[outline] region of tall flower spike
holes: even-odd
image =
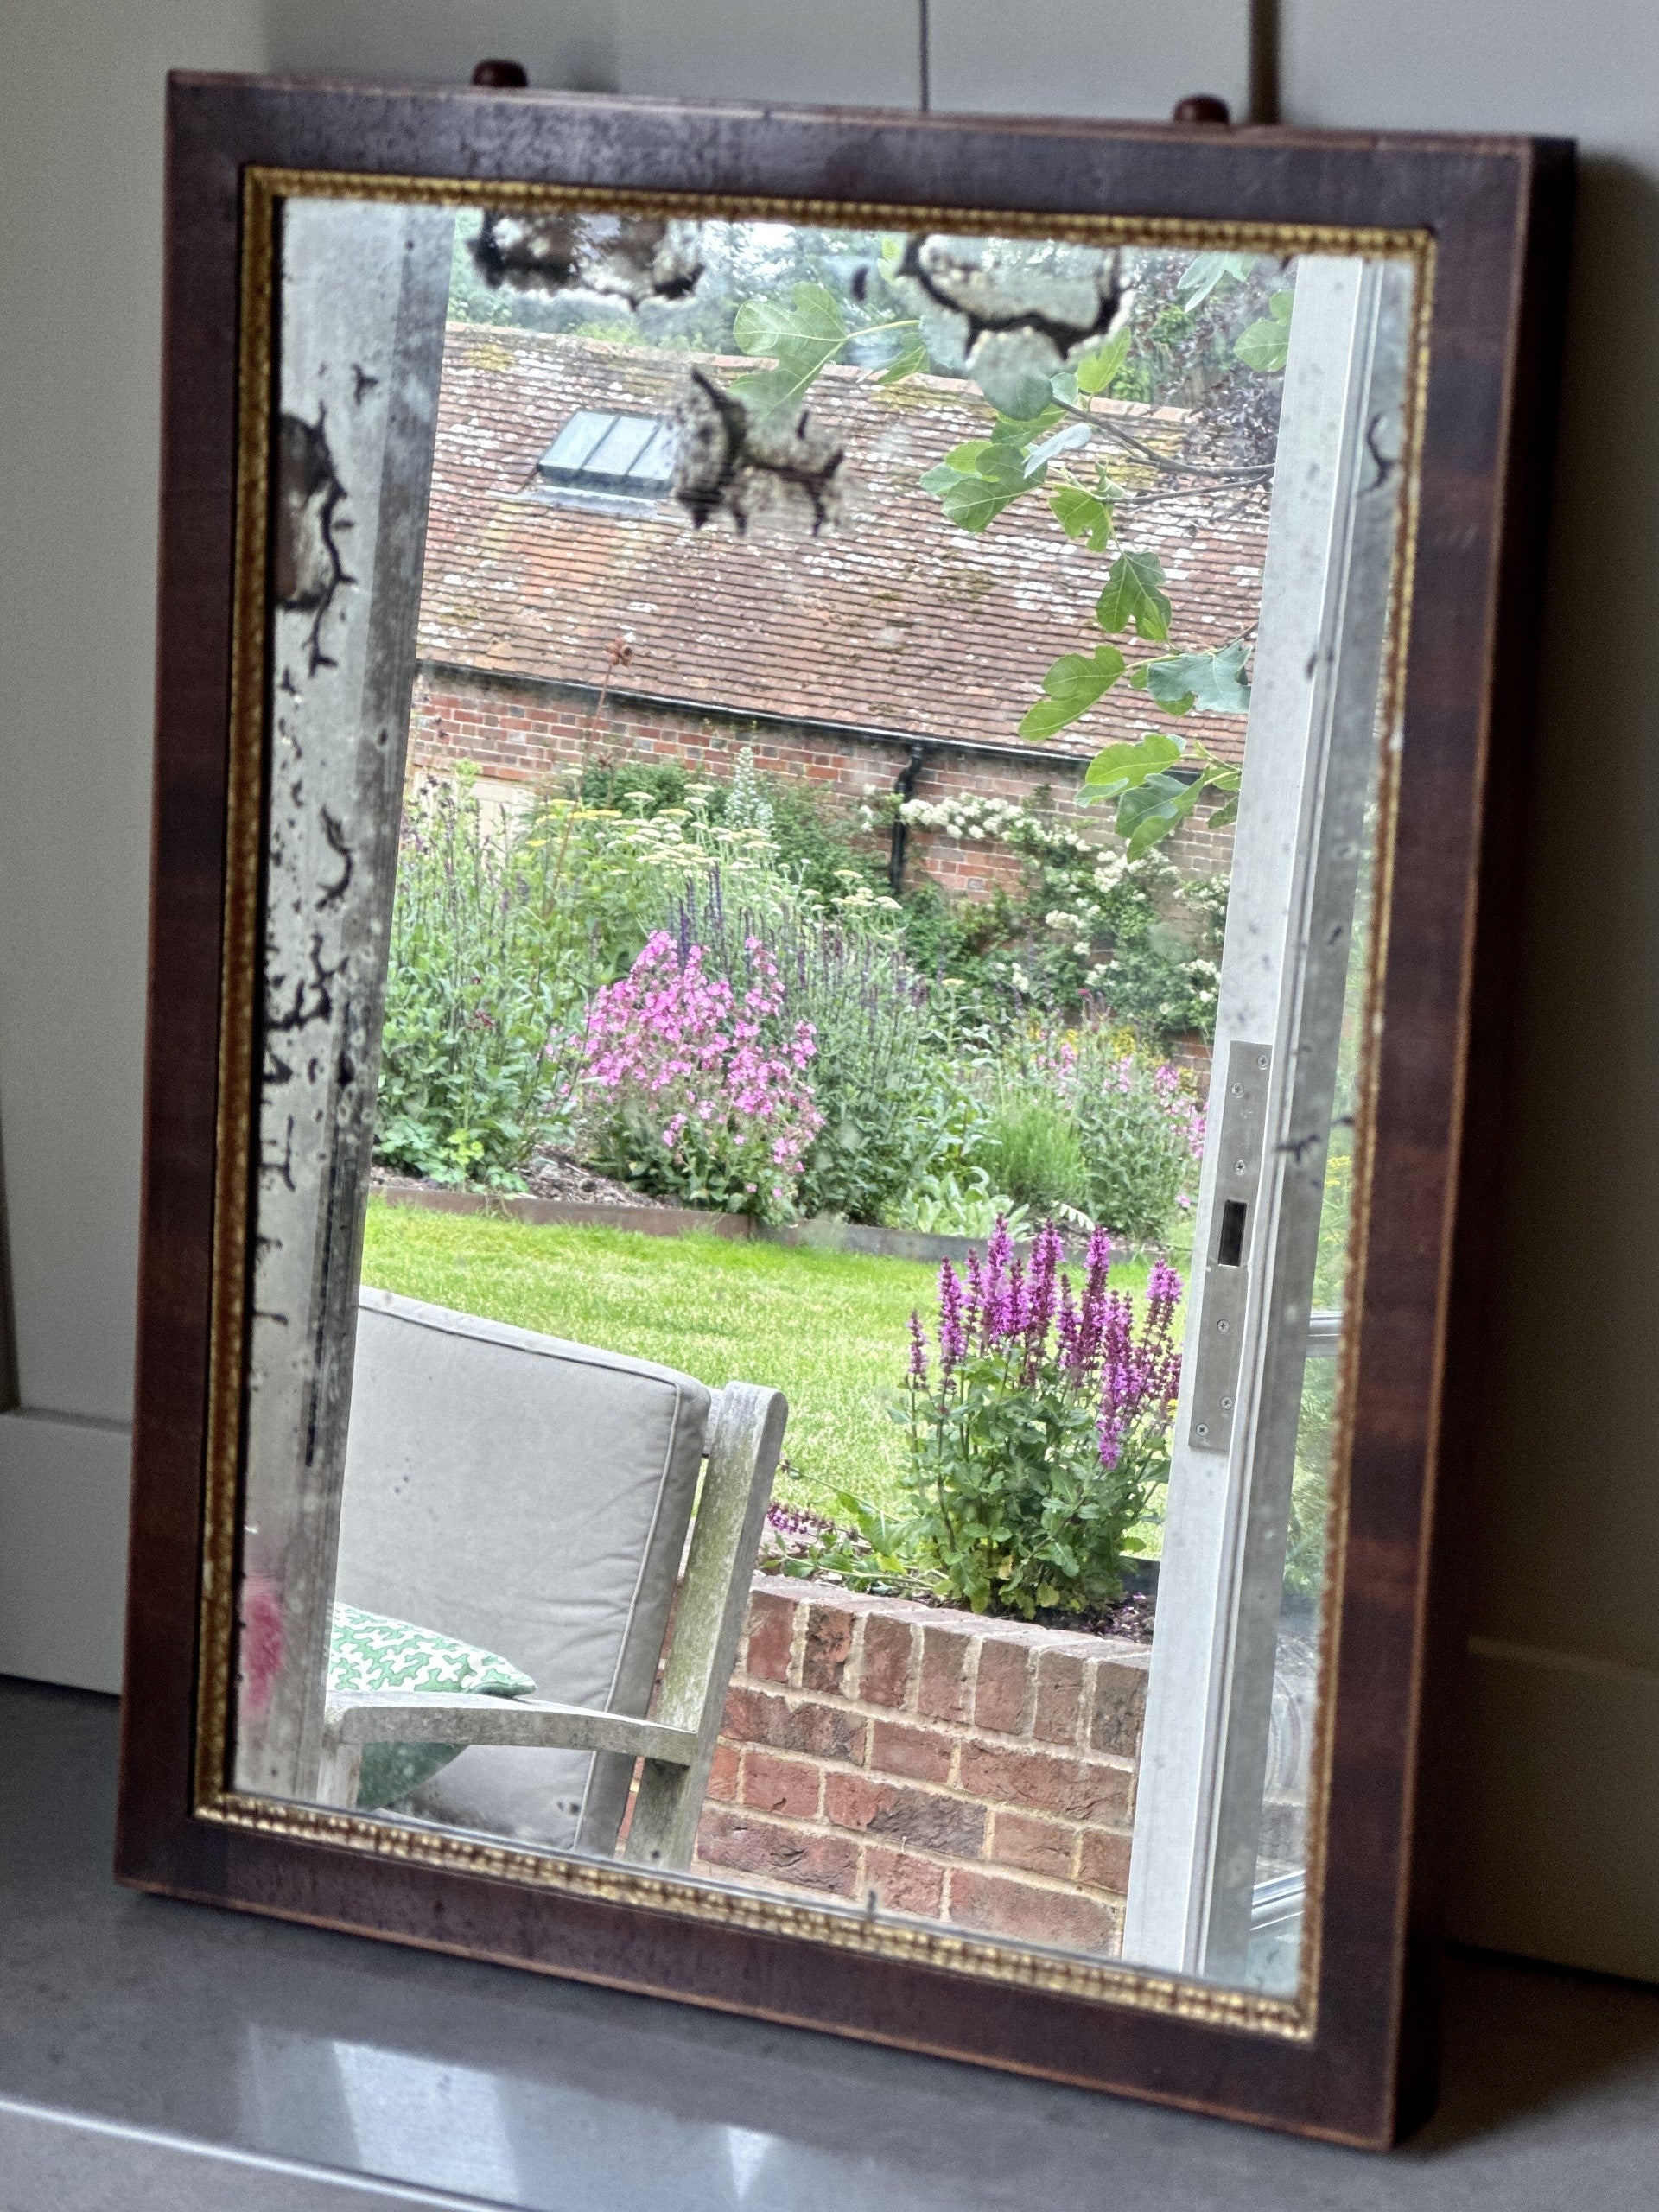
[[[910,1383],[915,1387],[925,1386],[927,1377],[927,1352],[925,1338],[918,1312],[912,1309],[909,1322],[910,1351],[908,1376]]]
[[[976,1338],[983,1325],[983,1278],[976,1251],[970,1246],[968,1252],[966,1264],[967,1284],[964,1304],[964,1326],[970,1341]]]
[[[939,1304],[938,1341],[941,1380],[946,1380],[961,1363],[967,1351],[962,1285],[949,1259],[941,1264],[939,1278]]]
[[[1079,1366],[1079,1319],[1074,1300],[1070,1274],[1063,1274],[1060,1278],[1057,1331],[1058,1355],[1063,1366],[1070,1375]]]
[[[1015,1259],[1011,1263],[1001,1287],[996,1319],[996,1335],[1004,1341],[1023,1337],[1027,1311],[1028,1293],[1023,1264]]]
[[[1005,1217],[999,1216],[988,1246],[983,1291],[984,1310],[983,1344],[989,1350],[1005,1332],[1007,1319],[1007,1274],[1012,1260],[1012,1246]]]
[[[1026,1325],[1029,1346],[1033,1357],[1040,1357],[1046,1347],[1047,1336],[1055,1312],[1056,1282],[1063,1252],[1062,1239],[1052,1222],[1047,1222],[1039,1231],[1033,1254],[1030,1277],[1030,1291]]]
[[[998,1215],[988,1248],[988,1268],[992,1275],[1000,1275],[1010,1266],[1013,1255],[1012,1242],[1006,1217]]]

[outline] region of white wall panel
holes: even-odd
[[[910,106],[917,102],[919,75],[918,16],[915,0],[846,0],[829,10],[779,6],[766,0],[570,0],[555,6],[538,0],[266,0],[270,67],[284,70],[385,76],[405,80],[466,82],[479,58],[499,55],[520,60],[535,86],[619,90],[660,96]]]
[[[16,1674],[103,1692],[120,1688],[124,1609],[130,1446],[126,1429],[16,1412],[0,1416],[0,1675]]]
[[[263,0],[268,60],[262,65],[282,73],[375,76],[403,82],[466,83],[479,60],[496,56],[521,61],[533,86],[595,90],[618,89],[619,20],[629,0]]]
[[[0,474],[6,527],[0,533],[0,1096],[22,1401],[58,1411],[118,1418],[129,1408],[136,1258],[155,610],[163,78],[169,63],[257,67],[264,61],[255,0],[129,0],[116,16],[95,0],[7,0],[0,85]]]
[[[931,0],[931,105],[937,112],[982,111],[1161,119],[1187,94],[1214,93],[1227,100],[1236,118],[1247,113],[1249,80],[1249,0],[1173,0],[1157,10],[1131,4],[1129,0],[1033,0],[1014,10],[998,0]]]
[[[1475,1664],[1471,1733],[1453,1827],[1465,1845],[1455,1924],[1471,1940],[1629,1974],[1659,1974],[1659,1483],[1655,1482],[1655,1313],[1659,1311],[1659,1178],[1652,1163],[1659,1067],[1659,793],[1652,688],[1637,657],[1603,646],[1651,636],[1659,613],[1659,28],[1650,0],[1593,0],[1570,10],[1529,0],[1395,0],[1386,9],[1282,0],[1285,117],[1296,123],[1559,132],[1584,144],[1548,612],[1542,643],[1541,712],[1506,1242],[1508,1260],[1480,1490],[1475,1611],[1485,1648]]]
[[[668,96],[907,107],[917,105],[919,82],[918,13],[914,0],[839,0],[831,7],[781,3],[773,0],[622,0],[619,41],[620,86],[622,90]]]

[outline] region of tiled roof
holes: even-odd
[[[532,490],[537,461],[577,407],[668,415],[691,361],[686,357],[563,335],[452,324],[447,336],[420,628],[422,658],[483,671],[597,685],[619,635],[632,650],[619,689],[715,707],[944,737],[1015,744],[1019,721],[1053,658],[1099,641],[1091,615],[1108,562],[1067,540],[1040,497],[1020,500],[977,536],[950,524],[917,479],[962,439],[987,435],[992,417],[960,385],[927,377],[890,389],[853,370],[830,369],[813,389],[811,408],[844,442],[853,492],[845,518],[818,537],[735,536],[722,521],[696,530],[675,500],[626,515],[551,504]],[[1260,514],[1206,521],[1214,498],[1147,502],[1133,519],[1131,543],[1162,558],[1180,647],[1217,647],[1236,639],[1255,621],[1266,533]],[[1152,726],[1174,727],[1122,683],[1054,747],[1084,753]],[[1226,753],[1242,747],[1243,721],[1205,716],[1205,740]]]

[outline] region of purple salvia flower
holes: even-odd
[[[984,1300],[982,1273],[976,1252],[970,1245],[966,1262],[967,1284],[964,1305],[964,1325],[968,1337],[971,1342],[982,1329]]]
[[[940,1268],[938,1339],[941,1379],[947,1379],[965,1357],[967,1347],[962,1285],[951,1264],[947,1259]]]
[[[925,1386],[927,1379],[927,1357],[926,1343],[918,1313],[913,1309],[909,1322],[910,1350],[908,1376],[911,1385],[917,1387]]]
[[[998,1215],[988,1247],[987,1262],[988,1273],[993,1277],[999,1277],[1009,1268],[1013,1256],[1013,1248],[1006,1217]]]
[[[1103,1409],[1096,1423],[1096,1440],[1103,1469],[1109,1472],[1115,1467],[1121,1454],[1123,1425],[1121,1415],[1115,1410],[1109,1413]]]
[[[1045,1223],[1036,1240],[1032,1260],[1028,1309],[1026,1319],[1026,1331],[1032,1356],[1039,1357],[1046,1347],[1047,1335],[1055,1313],[1056,1281],[1064,1251],[1060,1236],[1052,1223]]]
[[[1080,1330],[1079,1316],[1074,1300],[1070,1274],[1063,1274],[1060,1279],[1057,1332],[1058,1352],[1062,1366],[1070,1376],[1079,1368]]]
[[[1001,1282],[994,1322],[994,1335],[998,1341],[1005,1343],[1023,1335],[1027,1302],[1027,1294],[1023,1265],[1015,1259],[1010,1263],[1007,1274]]]

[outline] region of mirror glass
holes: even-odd
[[[746,1897],[958,1939],[959,1965],[1020,1948],[1294,1991],[1315,1840],[1320,1605],[1339,1452],[1350,1236],[1362,1195],[1373,885],[1383,865],[1414,300],[1408,261],[1121,238],[1082,222],[994,234],[668,216],[504,196],[499,207],[309,196],[279,204],[270,362],[246,398],[268,499],[262,974],[232,1765],[237,1789]]]

